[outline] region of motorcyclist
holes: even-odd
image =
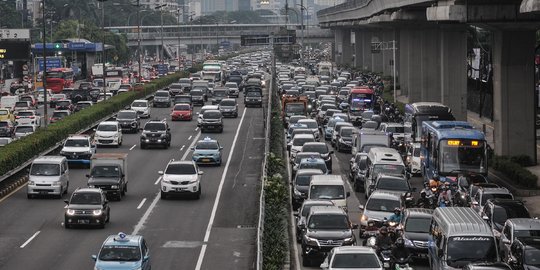
[[[401,213],[401,209],[397,207],[395,209],[394,207],[394,212],[388,219],[389,222],[393,222],[400,223],[402,217]]]
[[[399,261],[403,262],[404,258],[406,260],[408,260],[410,254],[409,250],[405,247],[404,243],[404,239],[402,237],[398,237],[400,238],[396,239],[396,243],[392,250],[391,254],[391,258],[393,262]]]
[[[428,199],[426,190],[425,189],[420,192],[420,198],[418,198],[416,205],[419,207],[426,208],[430,206],[430,200]],[[430,191],[432,190],[427,189]]]
[[[450,206],[447,204],[451,203],[451,200],[452,196],[451,191],[448,186],[449,185],[442,185],[441,187],[441,191],[439,195],[437,204],[440,206]]]
[[[378,252],[379,254],[382,249],[387,249],[393,245],[393,242],[391,237],[389,236],[387,227],[385,226],[384,226],[379,229],[379,234],[376,239],[377,254]]]

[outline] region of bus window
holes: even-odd
[[[466,170],[479,173],[485,173],[487,164],[484,158],[485,152],[485,144],[483,141],[471,140],[465,140],[442,140],[440,143],[441,158],[440,171],[446,172],[450,172],[454,170]]]

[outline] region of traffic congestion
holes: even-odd
[[[484,134],[468,122],[456,121],[450,108],[440,103],[422,102],[407,104],[400,110],[397,105],[383,99],[384,82],[378,74],[356,72],[336,67],[332,62],[309,59],[310,65],[301,65],[299,61],[276,64],[274,78],[281,101],[281,118],[284,124],[290,176],[291,216],[295,258],[298,269],[527,269],[538,266],[540,222],[530,214],[524,203],[507,190],[488,179],[488,146]]]

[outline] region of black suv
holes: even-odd
[[[518,200],[504,199],[489,199],[484,206],[482,210],[482,217],[491,227],[493,231],[497,231],[499,234],[502,233],[503,228],[507,219],[514,218],[531,218],[531,216],[523,201]],[[540,264],[540,257],[539,262]]]
[[[166,107],[170,107],[171,105],[171,99],[169,91],[162,90],[158,90],[154,95],[153,106],[156,107],[161,106]]]
[[[123,110],[118,112],[116,119],[119,123],[123,132],[125,132],[129,131],[133,133],[137,133],[139,129],[140,123],[140,118],[136,111],[134,110]]]
[[[199,104],[198,105],[204,106],[205,100],[206,102],[206,97],[205,93],[202,89],[198,88],[190,90],[190,93],[192,100],[193,105]]]
[[[73,192],[70,200],[65,200],[66,205],[64,227],[66,228],[70,228],[75,225],[94,225],[104,229],[106,223],[110,221],[110,208],[107,200],[102,190],[98,188],[79,188]]]
[[[327,253],[335,247],[355,245],[356,241],[353,230],[359,226],[355,224],[353,226],[344,210],[336,206],[312,206],[307,218],[305,227],[302,230],[303,237],[301,242],[302,254],[302,262],[303,266],[319,265],[324,259]]]
[[[88,177],[88,186],[94,188],[100,188],[104,192],[108,199],[113,199],[120,201],[127,191],[127,184],[125,174],[123,170],[123,166],[115,162],[110,162],[105,162],[96,164],[91,168],[90,174],[85,175]],[[121,154],[111,154],[114,155],[123,155]],[[124,162],[127,159],[123,158]],[[123,160],[117,159],[121,162]],[[116,157],[112,156],[111,158]]]
[[[170,128],[166,120],[152,120],[147,122],[142,130],[142,133],[140,139],[140,148],[145,149],[149,145],[160,145],[167,149],[170,145],[171,141],[171,137]]]
[[[223,119],[222,113],[218,110],[208,110],[203,113],[202,117],[201,128],[201,132],[216,131],[220,133],[224,132],[223,131],[223,124],[222,117]]]
[[[510,248],[510,252],[508,262],[511,265],[513,269],[519,270],[526,269],[537,269],[540,265],[540,237],[518,237],[513,243]]]

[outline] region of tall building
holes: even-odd
[[[241,11],[246,11],[251,10],[251,0],[238,0],[238,9]]]
[[[202,12],[203,15],[210,15],[215,12],[220,11],[238,11],[239,9],[238,0],[202,0],[201,4]]]

